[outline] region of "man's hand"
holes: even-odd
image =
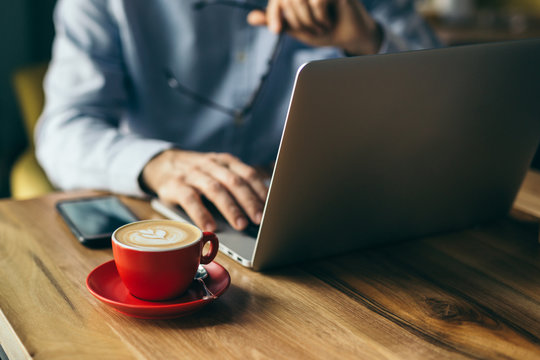
[[[380,28],[358,0],[269,0],[268,5],[265,12],[258,10],[251,11],[248,15],[248,23],[254,26],[268,26],[270,30],[276,33],[283,31],[303,42],[312,46],[333,46],[341,48],[351,55],[373,54],[378,52],[382,39]]]
[[[180,205],[195,223],[199,227],[205,231],[216,231],[216,223],[208,210],[203,204],[201,194],[211,201],[233,227],[238,230],[244,229],[248,224],[247,214],[253,223],[260,224],[262,213],[268,190],[261,175],[253,168],[245,164],[232,155],[224,153],[200,153],[174,149],[165,151],[150,161],[143,170],[142,179],[147,187],[156,193],[160,199]]]

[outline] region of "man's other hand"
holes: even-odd
[[[205,231],[216,231],[216,223],[209,211],[204,205],[201,196],[204,196],[216,206],[233,228],[243,230],[248,224],[248,216],[254,224],[260,224],[262,213],[268,190],[263,178],[258,171],[242,162],[237,158],[227,153],[203,153],[171,149],[163,152],[151,160],[143,170],[142,179],[147,187],[158,195],[164,201],[180,205],[195,223],[199,227]]]
[[[250,12],[247,19],[248,23],[254,26],[266,26],[275,33],[285,32],[310,46],[334,46],[342,49],[349,54],[354,55],[373,54],[378,52],[382,39],[381,29],[358,0],[269,0],[266,11],[256,10]]]

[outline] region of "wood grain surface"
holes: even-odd
[[[71,234],[54,209],[54,203],[60,199],[98,194],[90,192],[52,194],[42,198],[22,201],[0,200],[0,309],[7,320],[0,321],[0,345],[11,359],[207,359],[540,359],[540,246],[538,242],[538,225],[535,221],[511,218],[465,231],[395,244],[263,273],[252,272],[220,254],[217,259],[230,273],[233,284],[221,298],[193,315],[175,320],[141,320],[122,315],[94,298],[86,289],[85,280],[91,269],[113,258],[110,249],[93,250],[83,247]],[[141,218],[158,218],[146,201],[121,198]],[[533,180],[521,193],[526,202],[540,193],[540,176],[538,184]]]

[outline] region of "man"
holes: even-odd
[[[110,0],[60,0],[55,13],[56,33],[52,60],[45,84],[47,102],[36,133],[37,155],[52,182],[61,188],[97,188],[130,195],[157,194],[161,199],[181,205],[198,226],[205,230],[215,230],[216,224],[203,199],[208,199],[236,229],[244,229],[250,221],[260,223],[267,190],[258,168],[269,168],[276,156],[295,74],[299,66],[310,60],[424,48],[437,45],[436,39],[414,10],[413,0],[272,0],[266,1]]]

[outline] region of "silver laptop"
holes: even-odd
[[[298,72],[261,226],[251,235],[235,231],[222,220],[218,233],[222,252],[248,267],[259,270],[352,251],[371,246],[466,228],[507,214],[531,161],[540,139],[540,40],[523,41],[469,46],[393,54],[317,61],[306,64]],[[155,200],[152,205],[170,219],[189,219],[179,208],[169,207]]]

